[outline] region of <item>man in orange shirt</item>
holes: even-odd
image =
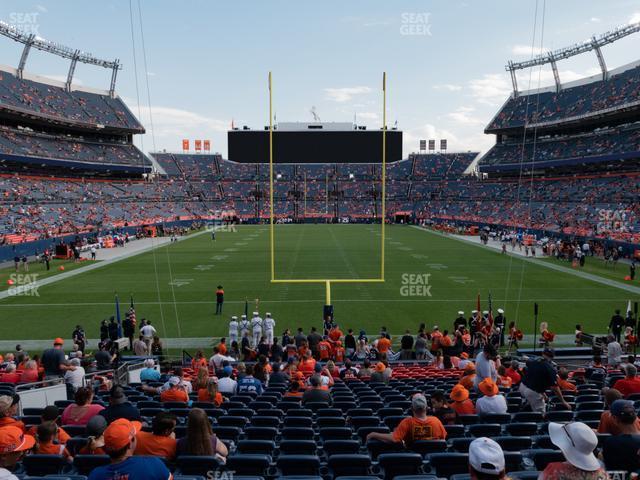
[[[454,401],[450,405],[453,410],[459,415],[467,415],[476,413],[475,405],[473,403],[469,398],[469,391],[465,387],[460,384],[456,384],[453,388],[450,394],[450,398]]]
[[[475,370],[475,366],[473,363],[469,363],[464,367],[463,375],[460,379],[458,383],[468,390],[472,389],[474,384],[476,375]]]
[[[640,379],[637,375],[637,368],[633,365],[629,364],[623,369],[626,375],[624,379],[617,380],[613,386],[616,390],[620,391],[625,398],[632,394],[636,393],[640,393]]]
[[[442,334],[439,330],[439,326],[434,326],[431,335],[431,341],[432,341],[430,350],[433,355],[435,355],[440,348],[440,339],[442,338]]]
[[[222,355],[226,355],[227,353],[226,339],[227,338],[223,337],[220,339],[220,343],[217,345],[219,353]]]
[[[328,336],[324,335],[323,340],[318,343],[319,360],[326,362],[330,358],[332,351],[332,345],[328,340]]]
[[[343,332],[339,329],[338,325],[335,325],[329,330],[328,335],[329,339],[334,343],[339,341],[343,335]]]
[[[176,442],[174,430],[176,425],[176,416],[168,412],[160,412],[154,417],[152,425],[152,432],[146,432],[139,430],[136,435],[137,444],[135,450],[134,455],[142,455],[162,457],[172,461],[176,455]]]
[[[576,392],[578,387],[574,384],[568,381],[569,373],[565,367],[561,367],[558,372],[558,376],[557,383],[561,390],[564,391]]]
[[[413,416],[403,419],[392,433],[384,433],[372,432],[367,435],[367,440],[377,440],[388,443],[404,443],[407,448],[411,448],[411,446],[415,441],[424,440],[446,439],[447,433],[441,421],[436,417],[427,415],[427,402],[426,398],[423,394],[419,393],[413,396],[411,400],[412,406]]]
[[[188,394],[181,386],[179,377],[174,376],[169,378],[168,385],[169,383],[169,388],[161,392],[160,396],[161,402],[188,402],[189,398]]]
[[[301,372],[309,374],[313,373],[315,369],[316,361],[312,356],[311,352],[307,350],[305,357],[301,359],[298,368]]]

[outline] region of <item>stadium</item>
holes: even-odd
[[[330,2],[320,7],[253,4],[247,11],[234,4],[184,5],[200,15],[179,22],[175,5],[138,0],[71,7],[50,0],[30,6],[8,1],[0,12],[0,479],[342,480],[632,478],[640,472],[640,379],[637,373],[640,222],[640,8],[591,2],[568,5],[486,3],[503,12],[490,18],[479,6],[408,2],[407,7],[371,5],[369,11]],[[446,23],[455,17],[466,29],[460,36]]]

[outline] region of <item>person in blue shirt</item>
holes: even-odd
[[[140,374],[140,378],[141,382],[159,381],[161,376],[160,372],[154,368],[155,364],[154,359],[146,359],[144,362],[144,366],[145,368],[141,370]]]
[[[89,480],[172,480],[173,476],[162,460],[156,457],[138,456],[133,456],[136,446],[136,435],[142,425],[138,422],[131,422],[125,419],[118,419],[110,424],[104,432],[103,436],[105,444],[104,448],[111,460],[110,464],[96,468],[89,474]]]
[[[246,367],[246,374],[243,378],[238,381],[237,390],[238,395],[241,393],[254,392],[260,395],[262,394],[264,389],[261,381],[253,377],[254,368],[251,364]]]

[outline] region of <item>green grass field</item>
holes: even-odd
[[[37,297],[17,296],[0,300],[0,339],[49,339],[57,335],[69,336],[75,324],[82,324],[91,338],[97,338],[99,321],[114,314],[114,293],[119,293],[123,315],[131,294],[135,297],[137,317],[151,319],[162,337],[206,337],[226,335],[228,316],[243,313],[246,297],[251,312],[258,298],[260,312],[270,311],[277,322],[277,334],[286,327],[320,325],[325,293],[324,284],[270,284],[269,229],[265,226],[241,226],[236,233],[220,232],[215,242],[205,233],[41,287]],[[604,332],[613,309],[625,307],[632,293],[559,272],[460,241],[408,226],[389,226],[387,230],[386,255],[386,282],[379,284],[332,284],[332,298],[337,320],[343,328],[365,329],[369,333],[376,333],[382,324],[393,334],[416,329],[419,323],[449,327],[460,308],[468,315],[480,292],[483,310],[491,291],[494,308],[504,307],[508,321],[516,319],[526,334],[533,331],[533,302],[540,304],[540,320],[548,321],[556,333],[572,333],[575,323],[581,323],[588,332]],[[378,276],[380,265],[380,225],[284,225],[276,227],[276,278],[361,278]],[[411,276],[429,274],[430,296],[408,296],[402,283]],[[223,317],[214,317],[215,288],[221,283],[226,291]]]

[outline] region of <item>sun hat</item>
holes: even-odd
[[[553,444],[559,447],[568,462],[579,469],[586,471],[594,471],[600,469],[600,464],[593,453],[597,445],[598,441],[597,437],[593,430],[585,424],[581,422],[574,422],[566,424],[562,424],[551,422],[548,427],[550,438]]]
[[[499,475],[505,468],[505,460],[503,451],[499,444],[493,440],[486,437],[480,437],[472,441],[469,445],[469,455],[468,459],[469,463],[474,470],[478,472],[493,475]]]
[[[491,378],[487,377],[478,384],[478,388],[483,395],[491,397],[496,395],[499,393],[499,389],[495,382]]]
[[[20,428],[13,426],[8,426],[0,428],[0,454],[7,454],[31,449],[35,444],[35,438],[30,435],[25,435]]]
[[[173,386],[176,386],[180,384],[180,378],[176,376],[173,376],[169,378],[168,383]]]
[[[105,448],[110,451],[117,451],[128,445],[135,436],[141,427],[141,423],[134,421],[133,422],[123,418],[116,420],[109,425],[104,432]]]
[[[459,384],[458,384],[453,387],[453,388],[450,394],[450,398],[453,400],[457,402],[462,402],[468,399],[469,397],[469,391],[463,386]]]

